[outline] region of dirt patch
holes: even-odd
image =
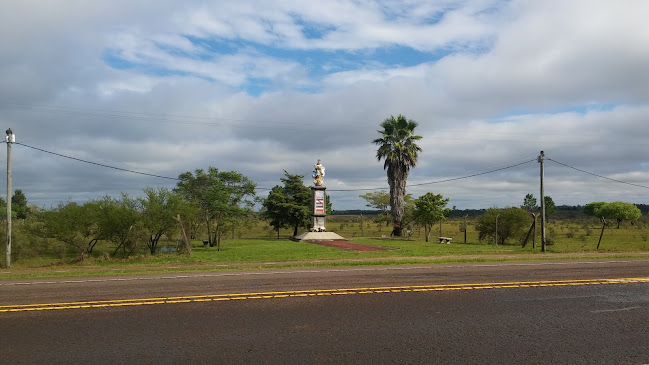
[[[347,241],[333,240],[316,240],[312,241],[306,241],[308,242],[341,249],[345,250],[354,251],[377,251],[388,250],[388,248],[375,246],[367,245],[360,244]]]

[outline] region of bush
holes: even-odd
[[[488,239],[492,240],[495,239],[496,227],[496,217],[498,220],[498,244],[505,244],[510,240],[519,240],[523,239],[527,229],[531,222],[531,218],[526,210],[519,208],[510,207],[512,208],[499,209],[493,208],[486,211],[484,215],[478,218],[476,228],[478,231],[480,240]]]

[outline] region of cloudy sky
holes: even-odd
[[[335,209],[363,209],[362,189],[388,188],[383,163],[375,158],[378,125],[388,116],[401,114],[418,122],[423,152],[407,183],[414,197],[429,191],[444,194],[457,209],[520,206],[526,193],[539,194],[539,151],[546,151],[546,192],[558,205],[617,200],[649,204],[649,24],[649,0],[568,0],[521,1],[473,0],[391,0],[271,1],[260,0],[178,1],[64,0],[58,1],[0,0],[0,127],[12,128],[20,144],[12,145],[13,187],[24,191],[30,203],[47,208],[61,201],[82,201],[123,192],[138,196],[145,186],[175,186],[175,181],[106,168],[58,156],[65,156],[144,173],[174,178],[183,172],[213,166],[223,170],[238,170],[265,189],[279,184],[284,171],[304,175],[308,185],[314,162],[320,158],[327,169],[326,184]]]

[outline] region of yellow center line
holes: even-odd
[[[405,286],[374,287],[283,291],[202,295],[128,299],[48,303],[4,305],[0,306],[0,313],[9,312],[36,311],[70,309],[95,308],[165,304],[175,304],[197,302],[222,301],[254,299],[271,299],[293,297],[309,297],[358,294],[370,294],[416,292],[467,290],[491,289],[529,288],[560,286],[602,285],[609,284],[649,283],[649,278],[635,277],[632,278],[596,279],[533,281],[490,283],[448,284]]]

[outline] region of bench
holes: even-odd
[[[442,243],[450,244],[452,240],[452,238],[446,237],[438,237],[440,245]]]

